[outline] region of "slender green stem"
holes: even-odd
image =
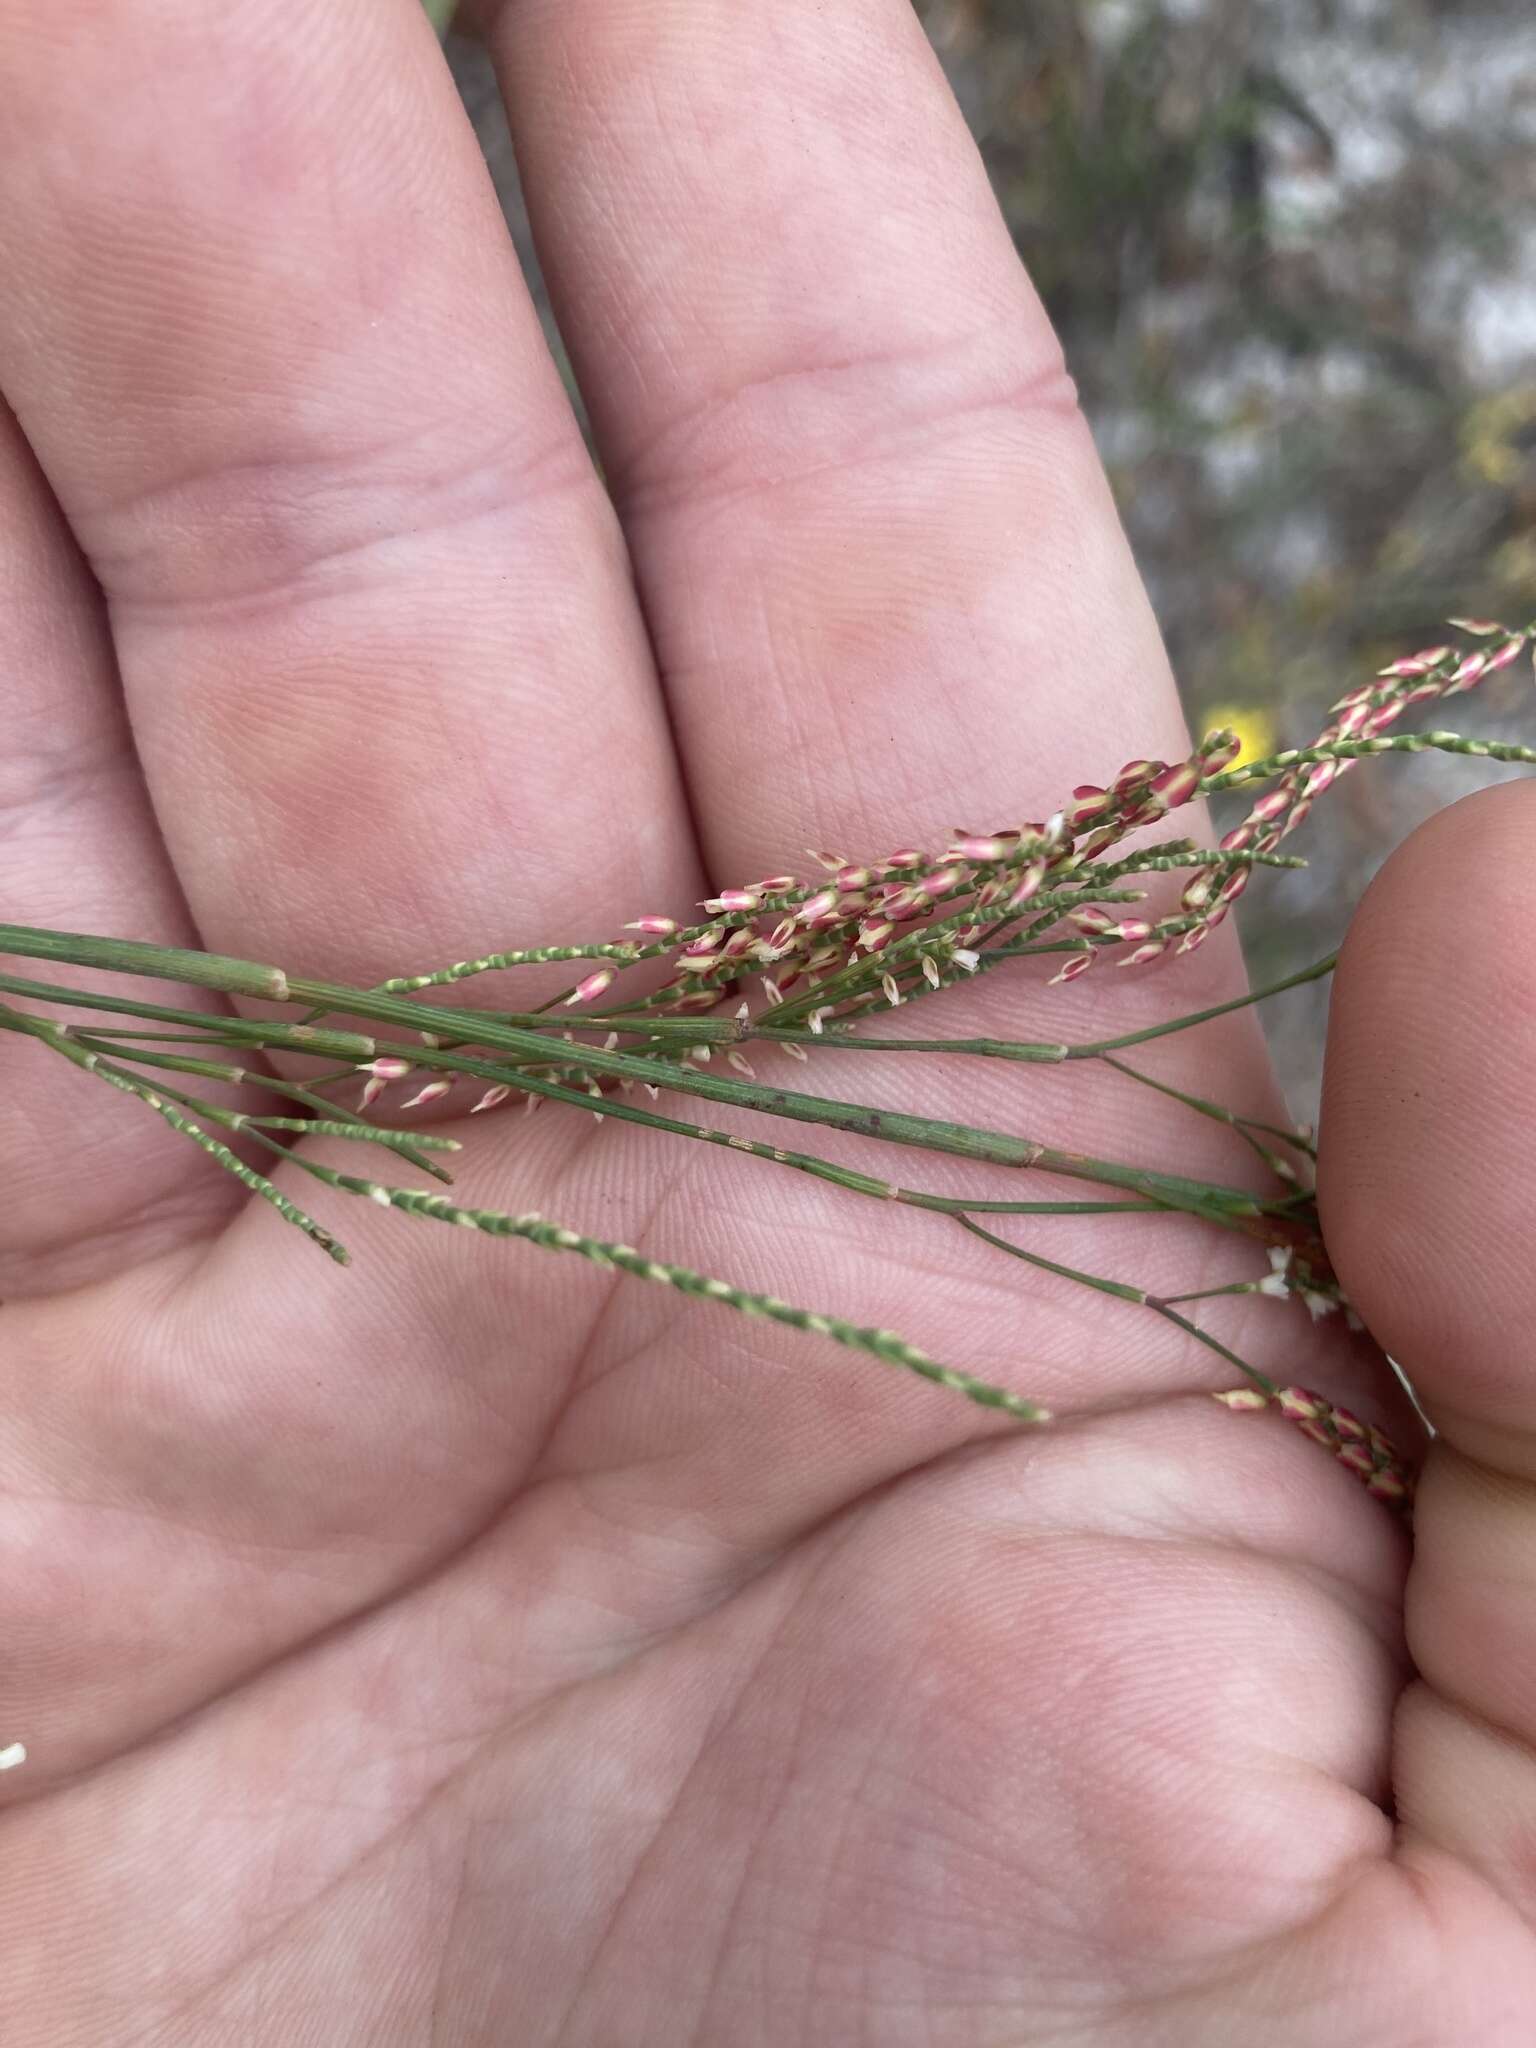
[[[612,1269],[718,1303],[749,1317],[765,1319],[831,1340],[956,1391],[978,1405],[1003,1410],[1022,1422],[1041,1423],[1050,1420],[1049,1411],[1020,1395],[936,1362],[890,1330],[853,1324],[841,1318],[800,1308],[774,1297],[755,1293],[675,1264],[654,1259],[630,1246],[593,1238],[551,1222],[537,1214],[516,1215],[454,1205],[443,1195],[392,1187],[340,1172],[295,1153],[292,1162],[326,1185],[405,1212],[495,1236],[519,1238],[547,1249],[572,1252],[601,1268]]]
[[[248,1083],[262,1090],[296,1100],[319,1112],[322,1122],[297,1119],[284,1120],[286,1127],[319,1134],[333,1134],[333,1126],[361,1140],[381,1143],[412,1164],[447,1183],[452,1178],[424,1154],[429,1150],[460,1151],[458,1140],[419,1133],[409,1134],[370,1125],[362,1116],[342,1105],[333,1104],[312,1090],[261,1070],[251,1070],[221,1062],[147,1051],[130,1043],[76,1026],[66,1028],[64,1035],[87,1049],[115,1059],[219,1081],[234,1088]],[[245,1115],[244,1122],[274,1121]]]
[[[200,986],[228,994],[282,1001],[290,1000],[287,980],[281,969],[205,952],[0,923],[0,953],[74,964]]]
[[[179,1134],[191,1141],[242,1184],[274,1208],[286,1220],[323,1249],[336,1263],[348,1263],[345,1248],[323,1227],[223,1144],[185,1115],[147,1082],[104,1063],[96,1053],[68,1039],[58,1025],[0,1005],[0,1028],[36,1038],[82,1070],[92,1073],[109,1085],[140,1100]]]
[[[1224,1297],[1254,1294],[1260,1292],[1261,1282],[1242,1281],[1200,1290],[1161,1296],[1160,1301],[1164,1307]]]
[[[1163,1023],[1107,1039],[1073,1046],[1066,1054],[1069,1059],[1097,1058],[1189,1029],[1324,977],[1335,969],[1339,955],[1335,951],[1308,967],[1246,994]]]
[[[596,1047],[581,1049],[580,1064],[590,1074],[634,1081],[774,1115],[991,1164],[1055,1173],[1117,1188],[1195,1214],[1261,1215],[1268,1206],[1246,1191],[1053,1148],[1029,1138],[707,1074],[695,1068]],[[338,1014],[356,1015],[418,1033],[460,1030],[488,1048],[548,1063],[550,1047],[536,1032],[496,1024],[473,1012],[446,1009],[305,978],[287,977],[290,999]],[[230,1019],[231,1035],[344,1057],[373,1058],[377,1042],[360,1034],[287,1027]],[[493,1063],[433,1046],[391,1046],[420,1066],[472,1073],[535,1093],[549,1093],[554,1084],[505,1062]],[[177,976],[199,982],[201,956],[147,948],[143,963],[122,942],[111,942],[119,965],[170,978]],[[32,941],[25,928],[2,926],[0,949],[25,953]],[[89,942],[75,938],[70,957],[93,965]],[[203,1022],[195,1013],[161,1011],[166,1022]],[[56,999],[80,1003],[79,992],[64,990]]]
[[[39,1001],[192,1026],[211,1039],[215,1032],[222,1043],[283,1048],[312,1055],[361,1061],[373,1058],[380,1048],[373,1038],[357,1033],[316,1029],[300,1024],[225,1016],[150,1003],[139,998],[114,997],[101,993],[0,975],[0,993],[16,995]],[[17,929],[0,927],[0,952],[22,950],[4,945],[4,932]],[[98,964],[86,958],[78,964]]]
[[[582,1092],[551,1083],[541,1093],[544,1098],[589,1111],[601,1119],[611,1118],[705,1143],[785,1167],[867,1197],[947,1214],[976,1213],[1045,1215],[1138,1214],[1178,1213],[1169,1204],[1149,1198],[1122,1202],[1021,1202],[952,1197],[912,1189],[819,1157],[677,1119],[612,1096],[595,1100]]]
[[[1214,794],[1275,778],[1296,766],[1331,760],[1345,760],[1385,754],[1437,751],[1522,765],[1536,765],[1536,750],[1512,743],[1468,738],[1450,731],[1435,730],[1348,740],[1337,740],[1306,748],[1287,749],[1258,761],[1206,777],[1199,786],[1200,795]]]
[[[1296,1134],[1243,1116],[1225,1107],[1181,1090],[1151,1075],[1146,1074],[1111,1055],[1102,1055],[1102,1064],[1232,1130],[1276,1177],[1293,1186],[1299,1185],[1299,1177],[1295,1168],[1258,1135],[1261,1131],[1293,1145],[1308,1156],[1315,1158],[1315,1150]]]
[[[1280,1392],[1276,1383],[1169,1305],[1169,1301],[1142,1289],[1083,1272],[1026,1250],[965,1216],[956,1219],[963,1228],[999,1249],[1035,1267],[1085,1287],[1146,1308],[1177,1327],[1243,1373],[1257,1387],[1273,1399]]]

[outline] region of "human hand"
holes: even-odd
[[[1226,1376],[1166,1325],[1020,1270],[934,1217],[860,1202],[738,1157],[567,1116],[477,1119],[462,1161],[465,1190],[871,1322],[1091,1420],[1031,1434],[790,1334],[360,1205],[344,1277],[92,1084],[7,1041],[0,1241],[0,1734],[32,1752],[0,1785],[0,2035],[30,2048],[228,2043],[553,2048],[1423,2043],[1526,2044],[1536,2003],[1535,1392],[1521,1347],[1528,1311],[1523,1074],[1533,1048],[1519,886],[1536,822],[1520,788],[1461,807],[1398,857],[1359,918],[1337,997],[1322,1194],[1342,1278],[1443,1425],[1421,1492],[1408,1621],[1422,1680],[1403,1693],[1404,1536],[1374,1501],[1292,1430],[1203,1399]],[[1079,777],[1182,746],[1176,696],[1071,390],[951,99],[903,1],[516,0],[488,11],[545,264],[593,417],[611,501],[584,454],[449,81],[415,1],[0,0],[0,384],[12,409],[0,475],[1,872],[11,917],[237,952],[360,983],[503,944],[590,935],[780,865],[832,834],[854,851],[1047,810]],[[1236,1180],[1228,1141],[1097,1073],[967,1073],[978,1119]],[[1179,966],[1045,991],[1000,975],[958,997],[975,1029],[1066,1035],[1183,1012],[1241,986],[1227,932]],[[1394,1430],[1406,1419],[1375,1354],[1261,1301],[1221,1326]],[[1053,1221],[1050,1255],[1122,1274],[1231,1277],[1233,1245],[1169,1218]],[[1160,1048],[1159,1073],[1263,1112],[1269,1084],[1252,1020],[1238,1015]],[[925,1105],[906,1060],[867,1087]]]

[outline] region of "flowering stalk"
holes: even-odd
[[[1179,1089],[1118,1055],[1332,971],[1331,957],[1264,990],[1144,1029],[1088,1042],[871,1035],[871,1019],[1026,958],[1047,958],[1058,984],[1090,972],[1106,952],[1129,969],[1202,945],[1262,870],[1303,865],[1279,848],[1330,786],[1367,756],[1432,750],[1532,765],[1532,749],[1443,732],[1390,733],[1409,706],[1459,694],[1520,658],[1536,630],[1455,621],[1478,647],[1437,646],[1392,663],[1340,700],[1315,743],[1240,765],[1233,734],[1213,732],[1183,761],[1133,760],[1105,785],[1082,784],[1052,817],[993,832],[957,830],[935,848],[904,847],[868,864],[821,852],[811,877],[782,873],[708,897],[691,923],[651,911],[615,939],[501,951],[362,990],[220,955],[0,924],[0,953],[160,979],[282,1006],[291,1014],[251,1019],[0,974],[0,1030],[22,1035],[143,1104],[339,1261],[346,1250],[243,1154],[254,1147],[333,1189],[409,1213],[558,1250],[849,1345],[1033,1423],[1047,1419],[1038,1404],[930,1359],[898,1337],[777,1301],[544,1220],[458,1206],[442,1194],[392,1186],[323,1165],[298,1141],[322,1136],[380,1145],[446,1182],[437,1154],[458,1143],[372,1121],[366,1113],[401,1088],[400,1111],[418,1111],[457,1092],[470,1112],[547,1102],[734,1151],[868,1197],[946,1214],[975,1237],[1035,1267],[1154,1312],[1242,1372],[1248,1385],[1220,1396],[1230,1407],[1273,1406],[1326,1445],[1380,1497],[1407,1507],[1412,1476],[1371,1426],[1256,1369],[1182,1312],[1212,1297],[1251,1292],[1299,1301],[1313,1316],[1348,1309],[1326,1256],[1308,1176],[1315,1154],[1310,1133],[1263,1122]],[[1024,1136],[759,1082],[745,1050],[756,1043],[804,1061],[834,1051],[951,1055],[1047,1066],[1088,1058],[1236,1131],[1277,1184],[1269,1195],[1047,1146]],[[976,1218],[1126,1212],[1190,1215],[1254,1239],[1269,1255],[1268,1273],[1185,1295],[1086,1274],[1016,1244]],[[662,1092],[951,1157],[1078,1179],[1113,1192],[1092,1200],[1000,1200],[933,1194],[815,1154],[663,1113]],[[419,1000],[482,974],[556,963],[584,969],[538,1008],[491,1012]],[[1258,791],[1245,817],[1212,848],[1182,836],[1123,846],[1199,796]],[[207,1085],[262,1088],[309,1114],[252,1113],[209,1098]],[[267,1051],[325,1066],[298,1079],[246,1064]],[[1171,873],[1183,877],[1176,908],[1155,908],[1147,888]],[[49,1010],[94,1011],[91,1022],[58,1023]],[[636,968],[653,975],[640,993],[624,979]],[[329,1091],[362,1083],[349,1103]]]

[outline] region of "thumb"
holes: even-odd
[[[1419,1675],[1399,1704],[1394,1743],[1394,1777],[1404,1865],[1443,1866],[1448,1855],[1486,1879],[1527,1924],[1536,1928],[1536,1276],[1532,1224],[1536,1211],[1536,918],[1529,879],[1536,867],[1536,787],[1522,782],[1484,792],[1435,817],[1398,852],[1372,886],[1352,926],[1337,976],[1328,1046],[1319,1184],[1326,1236],[1344,1286],[1377,1338],[1408,1374],[1438,1432],[1420,1486],[1406,1616],[1409,1646]]]

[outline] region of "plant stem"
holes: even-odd
[[[1049,1410],[1008,1390],[936,1362],[889,1330],[852,1324],[841,1318],[799,1308],[772,1296],[758,1294],[671,1263],[655,1260],[630,1246],[589,1237],[534,1214],[515,1215],[453,1205],[445,1196],[391,1187],[339,1172],[293,1153],[294,1163],[327,1185],[412,1214],[479,1231],[487,1235],[519,1238],[549,1249],[573,1252],[600,1267],[610,1268],[730,1307],[743,1315],[771,1320],[795,1329],[825,1337],[961,1393],[977,1405],[1001,1409],[1023,1422],[1040,1423],[1050,1419]]]
[[[1199,795],[1211,795],[1274,778],[1292,767],[1330,760],[1345,760],[1385,754],[1436,751],[1515,764],[1536,765],[1536,750],[1512,743],[1468,738],[1447,730],[1434,730],[1356,739],[1341,739],[1306,748],[1288,749],[1265,758],[1203,779],[1199,786]]]
[[[1271,1398],[1278,1396],[1278,1385],[1169,1305],[1168,1301],[1143,1289],[1091,1275],[1026,1250],[962,1215],[957,1221],[972,1234],[1035,1267],[1088,1288],[1146,1308],[1177,1327],[1245,1374],[1254,1385]]]
[[[341,1264],[349,1262],[345,1248],[324,1228],[222,1143],[177,1109],[145,1081],[105,1065],[96,1053],[68,1039],[58,1025],[0,1005],[0,1028],[36,1038],[82,1070],[93,1073],[112,1086],[141,1100],[181,1135],[189,1139],[227,1171]]]
[[[1050,1172],[1118,1188],[1194,1214],[1262,1215],[1269,1206],[1246,1191],[1069,1152],[1019,1136],[712,1075],[693,1068],[597,1047],[581,1048],[580,1066],[595,1075],[640,1082],[740,1107],[985,1163]],[[537,1032],[498,1024],[474,1012],[443,1008],[301,977],[282,977],[291,999],[336,1014],[356,1015],[418,1033],[460,1029],[467,1041],[548,1063],[550,1046]],[[371,1036],[301,1026],[282,1027],[254,1020],[228,1019],[231,1036],[351,1059],[372,1059],[379,1048]],[[228,966],[219,960],[204,973],[201,955],[169,949],[136,949],[124,942],[104,941],[117,967],[200,984],[223,986]],[[536,1094],[549,1094],[557,1085],[507,1062],[493,1063],[434,1046],[396,1047],[418,1066],[470,1073]],[[0,950],[24,954],[53,935],[0,925]],[[70,934],[66,957],[80,964],[99,965],[92,941]],[[140,1006],[163,1021],[207,1023],[194,1013]],[[50,999],[79,1004],[92,1001],[73,990],[45,991]],[[103,1008],[126,1008],[122,1000],[103,999]],[[254,969],[254,973],[278,977],[280,969]]]

